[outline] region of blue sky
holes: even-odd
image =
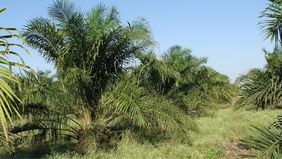
[[[106,0],[102,1],[90,0],[71,0],[83,11],[88,11],[100,2],[110,6],[115,5],[121,13],[121,18],[124,22],[133,20],[138,17],[144,17],[149,23],[152,29],[154,38],[159,44],[156,51],[160,56],[166,49],[175,44],[191,49],[194,55],[201,57],[208,57],[208,65],[214,68],[219,72],[227,75],[233,80],[239,75],[245,73],[252,68],[261,68],[265,65],[264,55],[261,51],[263,47],[271,51],[273,46],[268,40],[264,40],[263,35],[257,24],[259,20],[258,15],[266,6],[268,0],[207,0],[203,1],[189,0],[122,0]],[[6,13],[0,16],[0,26],[21,28],[31,19],[38,16],[47,17],[47,7],[54,1],[50,0],[0,0],[0,8],[7,8]],[[24,58],[27,64],[37,70],[52,70],[53,66],[44,61],[35,50],[30,49],[33,58],[26,57]]]

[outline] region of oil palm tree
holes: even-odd
[[[169,48],[162,57],[162,61],[167,65],[177,71],[181,75],[181,79],[178,84],[178,87],[173,94],[178,94],[175,92],[183,92],[186,96],[186,98],[194,98],[192,97],[196,92],[200,93],[196,96],[203,98],[197,101],[210,101],[208,102],[215,101],[219,102],[222,101],[230,101],[231,92],[231,85],[228,77],[219,73],[213,69],[209,67],[205,66],[207,59],[206,57],[201,58],[197,57],[192,54],[191,50],[176,45]],[[192,91],[195,93],[190,92]]]
[[[204,58],[199,58],[192,55],[191,50],[176,45],[169,48],[162,57],[158,59],[152,51],[146,54],[139,54],[138,57],[140,59],[141,63],[135,70],[141,86],[146,88],[151,91],[174,101],[174,105],[179,107],[187,113],[191,114],[191,112],[198,113],[197,110],[191,110],[201,105],[206,105],[212,103],[231,102],[231,85],[229,81],[229,78],[204,65],[208,59]]]
[[[173,67],[168,66],[165,62],[157,58],[155,54],[152,52],[147,52],[149,53],[138,54],[138,59],[139,59],[141,63],[134,71],[138,79],[140,85],[147,88],[149,90],[154,91],[162,95],[167,95],[167,94],[172,88],[176,86],[180,79],[180,73],[176,71]]]
[[[49,62],[54,64],[57,70],[58,78],[62,78],[71,83],[77,87],[70,86],[69,88],[83,100],[85,106],[95,110],[101,95],[108,83],[114,81],[118,74],[122,72],[126,64],[130,62],[138,52],[142,51],[155,44],[151,37],[150,30],[146,21],[142,17],[126,25],[122,24],[119,18],[119,14],[116,7],[108,8],[104,5],[100,4],[87,13],[86,15],[77,10],[73,4],[65,0],[56,0],[49,8],[49,12],[50,19],[44,18],[36,18],[32,20],[27,24],[23,35],[30,46],[37,49],[42,56]]]
[[[275,50],[281,50],[282,44],[282,34],[281,36],[282,30],[282,1],[280,0],[269,0],[270,2],[270,3],[266,9],[262,12],[260,17],[263,19],[259,22],[259,24],[263,30],[266,39],[268,39],[269,37],[270,40],[275,42]]]
[[[275,48],[273,52],[264,51],[267,64],[264,69],[255,69],[250,71],[247,75],[243,75],[239,80],[240,88],[241,86],[240,93],[241,97],[238,103],[242,105],[251,104],[255,105],[259,108],[264,108],[268,106],[272,106],[276,108],[281,106],[280,99],[281,101],[281,91],[282,85],[281,81],[282,75],[281,71],[282,65],[281,57],[282,41],[282,0],[269,0],[270,4],[268,6],[261,14],[262,19],[259,23],[265,35],[265,38],[269,38],[270,40],[275,42]]]
[[[255,69],[251,70],[248,74],[241,77],[240,86],[240,94],[239,92],[240,98],[237,104],[242,105],[250,105],[255,106],[262,109],[269,108],[281,108],[282,104],[281,102],[282,96],[282,74],[281,70],[282,66],[282,52],[278,50],[271,53],[265,50],[267,65],[262,69]]]
[[[49,12],[50,19],[44,18],[36,18],[32,20],[27,24],[23,34],[28,44],[39,51],[46,61],[54,64],[57,71],[57,81],[63,84],[57,88],[63,87],[63,91],[73,97],[75,102],[71,103],[72,106],[78,106],[77,111],[72,113],[76,119],[78,142],[83,145],[84,141],[84,132],[91,132],[97,135],[100,130],[95,128],[103,126],[99,121],[103,121],[103,115],[100,110],[106,104],[101,104],[100,100],[106,88],[115,83],[119,76],[138,53],[147,49],[155,44],[151,37],[150,29],[146,21],[142,17],[126,25],[122,24],[119,18],[119,14],[115,7],[109,8],[101,4],[98,5],[89,12],[85,14],[77,10],[73,4],[65,0],[56,0],[49,8]],[[46,104],[46,99],[45,97],[42,104]]]
[[[281,35],[282,31],[281,29],[282,19],[282,0],[268,0],[271,2],[267,8],[263,11],[261,17],[264,18],[260,23],[265,33],[266,38],[270,38],[271,40],[275,42],[275,48],[273,52],[268,52],[264,49],[267,65],[262,69],[255,69],[251,70],[248,74],[241,77],[239,81],[240,87],[240,98],[238,103],[244,105],[250,104],[263,109],[268,107],[275,108],[281,108],[282,104],[281,102],[282,96],[282,55],[281,51],[282,47]],[[260,128],[254,127],[254,133],[242,142],[244,143],[250,146],[250,147],[259,151],[258,156],[260,158],[270,158],[272,159],[281,158],[282,154],[281,143],[281,117],[278,117],[276,122],[270,126],[266,128]]]
[[[111,127],[114,130],[129,130],[133,133],[140,137],[143,136],[143,140],[157,140],[158,136],[162,135],[168,138],[173,138],[176,134],[181,135],[177,138],[183,138],[187,137],[189,128],[192,128],[194,123],[183,111],[173,104],[171,100],[157,93],[153,93],[146,88],[148,87],[141,87],[138,83],[135,75],[125,74],[119,81],[118,83],[108,88],[107,92],[103,96],[100,105],[102,109],[103,113],[107,120],[107,125]],[[148,138],[145,138],[146,134]]]

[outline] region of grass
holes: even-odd
[[[193,144],[192,149],[198,152],[201,157],[204,158],[211,159],[215,159],[219,158],[223,156],[226,150],[226,146],[241,139],[248,137],[253,131],[249,128],[253,125],[260,127],[267,126],[274,121],[276,116],[282,113],[282,110],[276,110],[254,111],[249,111],[239,110],[235,111],[231,109],[222,109],[214,112],[214,117],[203,117],[198,119],[196,123],[198,124],[199,128],[199,133],[192,133],[191,137]]]
[[[181,144],[172,142],[168,143],[164,143],[157,145],[146,144],[146,143],[141,144],[127,140],[123,140],[118,146],[116,150],[109,152],[92,152],[83,156],[73,152],[58,152],[52,151],[43,158],[52,159],[64,159],[68,158],[73,159],[101,159],[105,158],[114,159],[129,159],[133,158],[142,159],[173,159],[180,158],[203,159],[213,159],[226,158],[230,159],[239,154],[231,154],[238,152],[228,151],[228,145],[234,142],[244,138],[251,134],[251,130],[250,129],[251,125],[255,125],[259,127],[263,126],[267,126],[272,122],[277,115],[282,114],[281,110],[250,111],[241,110],[235,111],[231,109],[222,109],[212,112],[213,115],[208,117],[202,117],[195,120],[198,125],[198,132],[191,132],[192,145]],[[10,158],[24,158],[24,152],[21,152]],[[229,152],[227,156],[227,151]]]

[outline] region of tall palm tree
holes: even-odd
[[[41,55],[45,58],[47,62],[53,63],[56,67],[59,78],[64,78],[69,84],[73,84],[77,87],[68,86],[74,92],[83,100],[85,105],[95,111],[98,102],[103,91],[108,83],[116,79],[119,73],[121,73],[126,64],[130,62],[138,52],[142,51],[155,44],[151,37],[150,30],[146,21],[142,17],[126,25],[122,24],[119,18],[119,13],[115,7],[108,8],[101,4],[97,6],[85,15],[76,9],[75,5],[65,0],[56,0],[49,8],[49,12],[50,19],[44,18],[36,18],[32,20],[27,24],[23,35],[30,46],[37,49]]]
[[[280,0],[269,0],[270,2],[270,3],[266,9],[262,12],[260,17],[263,19],[259,22],[259,24],[263,30],[266,39],[270,38],[270,40],[275,42],[275,50],[281,50],[282,48],[282,6],[282,1]]]

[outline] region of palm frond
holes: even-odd
[[[263,128],[253,127],[253,134],[246,139],[241,141],[243,143],[254,149],[259,151],[258,156],[260,158],[269,158],[274,159],[281,158],[282,154],[281,143],[282,145],[281,126],[281,117],[278,117],[278,120],[274,123],[268,128]]]
[[[13,105],[14,105],[18,102],[20,102],[20,99],[16,96],[14,92],[9,85],[8,82],[14,82],[18,83],[18,81],[15,77],[12,71],[12,66],[17,66],[23,68],[28,68],[23,62],[23,61],[20,56],[20,55],[10,49],[11,46],[17,46],[21,48],[23,48],[21,45],[17,44],[12,44],[8,42],[7,38],[18,37],[14,32],[16,30],[13,28],[4,28],[0,27],[0,47],[4,47],[4,49],[2,53],[1,51],[0,64],[1,64],[0,71],[0,77],[1,75],[0,84],[1,91],[0,94],[0,113],[1,123],[6,138],[8,138],[8,130],[7,132],[8,123],[12,123],[11,117],[10,117],[12,113],[16,113],[19,117],[20,116],[17,110]],[[19,58],[22,63],[19,63],[7,60],[7,55],[12,55]],[[8,37],[5,35],[2,36],[2,34],[6,34],[5,33],[12,36]],[[23,49],[23,51],[28,51],[25,49]]]
[[[54,1],[53,4],[49,6],[48,11],[50,17],[57,21],[61,23],[63,23],[67,22],[70,17],[76,12],[76,9],[74,4],[69,2],[68,0],[56,0],[58,1]]]
[[[268,6],[261,14],[260,18],[262,18],[261,22],[259,22],[259,24],[265,35],[266,40],[267,39],[269,38],[270,40],[275,42],[275,48],[276,50],[279,49],[281,50],[281,40],[282,35],[281,34],[282,30],[281,29],[282,11],[282,7],[281,3],[273,1]]]
[[[111,7],[110,9],[103,4],[98,4],[97,6],[90,11],[87,15],[88,22],[91,29],[93,31],[100,34],[102,33],[102,34],[107,32],[111,30],[112,29],[119,27],[120,23],[121,23],[119,17],[119,13],[115,7]]]
[[[35,18],[28,23],[24,32],[23,35],[25,39],[28,44],[36,49],[39,49],[39,51],[44,58],[45,58],[47,62],[54,62],[55,60],[59,55],[59,54],[63,54],[66,49],[66,46],[62,45],[63,44],[63,40],[62,33],[56,28],[54,23],[47,19],[41,18]]]

